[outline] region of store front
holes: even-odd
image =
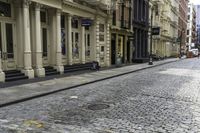
[[[61,74],[63,73],[66,65],[83,64],[94,61],[98,61],[100,65],[104,66],[109,65],[109,48],[110,44],[109,41],[110,37],[109,26],[106,13],[100,11],[96,12],[96,9],[90,8],[85,8],[85,6],[79,6],[79,3],[74,2],[74,7],[70,7],[71,2],[53,0],[49,1],[43,0],[0,0],[0,48],[1,54],[0,63],[0,81],[5,81],[5,71],[14,70],[27,76],[28,78],[41,77],[47,76],[46,71],[50,72],[55,71]],[[86,23],[82,20],[87,20]],[[53,71],[49,71],[50,68]]]
[[[12,4],[8,2],[1,2],[0,0],[0,49],[1,53],[2,69],[3,71],[12,70],[16,69],[17,62],[16,61],[16,41],[16,23],[15,21],[13,11],[14,13],[14,9]]]

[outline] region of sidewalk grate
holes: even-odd
[[[88,106],[88,109],[96,111],[97,110],[101,110],[106,109],[110,107],[110,105],[102,103],[98,103],[100,104],[92,104]]]

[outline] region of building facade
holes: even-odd
[[[196,13],[196,23],[197,37],[197,43],[200,44],[200,20],[199,22],[200,18],[200,5],[195,5]]]
[[[178,23],[179,27],[178,34],[180,40],[181,46],[181,52],[184,53],[185,53],[187,48],[186,45],[186,39],[187,23],[187,18],[188,10],[187,12],[188,8],[188,2],[190,1],[186,0],[179,0],[179,21]]]
[[[176,41],[178,37],[178,9],[179,7],[178,0],[165,0],[161,1],[151,0],[150,3],[150,7],[151,7],[149,11],[150,13],[149,17],[151,20],[151,13],[153,13],[153,27],[160,27],[160,31],[159,35],[154,35],[152,41],[152,54],[158,57],[164,58],[167,57],[177,56],[178,52],[178,45]],[[153,11],[152,9],[153,7]]]
[[[93,61],[98,61],[101,66],[110,66],[110,23],[107,10],[109,6],[109,1],[105,0],[101,1],[73,0],[4,0],[0,0],[0,48],[1,52],[0,67],[0,81],[5,81],[5,75],[4,71],[13,70],[19,70],[30,78],[37,77],[41,77],[45,76],[45,67],[51,66],[61,73],[63,73],[65,65],[82,64]]]
[[[188,48],[188,50],[189,50],[195,47],[196,39],[196,10],[193,4],[191,3],[189,3],[188,6],[188,16],[187,31],[187,35],[186,44]]]
[[[148,47],[148,40],[149,22],[149,0],[134,0],[133,3],[133,27],[134,35],[133,33],[134,39],[133,46],[134,44],[133,53],[133,57],[134,55],[133,61],[136,62],[141,62],[148,61],[149,56]]]
[[[111,37],[111,64],[113,65],[119,63],[118,61],[121,60],[121,64],[122,62],[123,64],[132,62],[132,57],[133,59],[132,53],[133,49],[132,40],[130,40],[130,36],[131,37],[133,33],[132,26],[132,13],[133,7],[132,0],[116,0],[114,9],[112,15]]]

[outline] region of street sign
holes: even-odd
[[[160,27],[153,27],[152,30],[152,35],[160,35]]]
[[[92,24],[92,20],[90,19],[82,19],[81,24],[83,26],[91,26]]]

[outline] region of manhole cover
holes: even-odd
[[[92,104],[88,106],[88,109],[93,110],[101,110],[106,109],[110,107],[108,104],[104,104],[103,103],[99,104]]]

